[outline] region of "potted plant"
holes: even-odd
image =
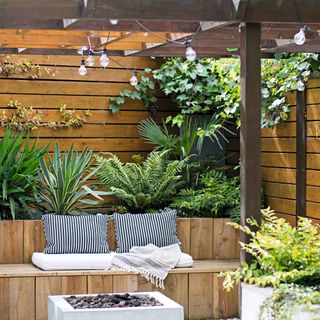
[[[315,224],[309,219],[300,217],[297,223],[297,227],[293,227],[282,218],[277,218],[274,212],[268,208],[262,211],[262,221],[260,226],[252,217],[247,220],[247,226],[242,226],[236,223],[231,223],[233,226],[251,237],[249,243],[240,243],[243,250],[253,257],[249,263],[243,262],[241,267],[236,270],[223,273],[224,278],[224,286],[228,291],[240,282],[242,286],[242,317],[246,320],[268,319],[289,320],[316,319],[314,315],[319,315],[320,303],[320,239],[319,226]]]

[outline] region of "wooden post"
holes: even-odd
[[[307,150],[306,143],[306,96],[305,91],[297,91],[296,98],[297,103],[296,106],[296,216],[306,216],[306,154]]]
[[[260,207],[261,197],[261,96],[261,66],[260,51],[261,25],[258,23],[244,23],[241,25],[240,46],[241,72],[241,119],[240,142],[240,149],[241,167],[240,171],[241,189],[241,223],[245,226],[247,217],[254,217],[259,223],[261,219]],[[245,252],[241,252],[241,260],[246,261],[251,258]],[[241,241],[247,243],[249,239],[248,235],[241,234]]]

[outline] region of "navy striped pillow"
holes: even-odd
[[[124,214],[114,213],[115,228],[117,244],[116,252],[121,253],[128,252],[134,246],[144,246],[151,243],[159,247],[167,246],[176,243],[180,243],[177,235],[176,224],[176,210],[167,209],[166,210],[162,210],[158,213],[132,214],[128,213]]]
[[[47,214],[42,216],[44,227],[46,242],[46,246],[43,252],[47,254],[81,253],[110,253],[107,242],[108,220],[108,216],[100,214],[96,215],[64,216]]]

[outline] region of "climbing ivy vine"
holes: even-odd
[[[143,100],[146,107],[157,101],[156,91],[158,87],[178,105],[180,112],[172,121],[181,123],[181,115],[199,113],[211,113],[224,120],[235,120],[240,126],[240,66],[239,59],[233,58],[212,59],[208,58],[199,59],[194,63],[181,58],[168,58],[160,69],[154,70],[146,69],[145,72],[150,75],[144,76],[141,82],[132,90],[126,90],[120,93],[119,97],[113,98],[109,107],[113,112],[117,112],[126,99],[138,99]],[[303,54],[288,54],[276,53],[274,59],[262,59],[262,116],[261,123],[262,127],[272,127],[278,123],[285,121],[289,117],[290,107],[285,98],[288,92],[297,89],[300,76],[305,83],[311,74],[320,71],[320,58],[318,54],[309,53]]]

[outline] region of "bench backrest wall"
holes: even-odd
[[[233,259],[239,257],[238,233],[231,227],[226,224],[229,220],[224,218],[213,219],[211,218],[179,218],[177,221],[177,230],[179,238],[182,244],[182,250],[186,253],[191,254],[193,258],[199,260],[222,259]],[[5,264],[30,263],[31,259],[32,253],[42,251],[45,245],[45,239],[43,229],[42,221],[30,220],[18,220],[16,221],[0,221],[0,264]],[[116,244],[114,224],[112,220],[109,224],[109,233],[108,240],[110,249],[115,250]]]

